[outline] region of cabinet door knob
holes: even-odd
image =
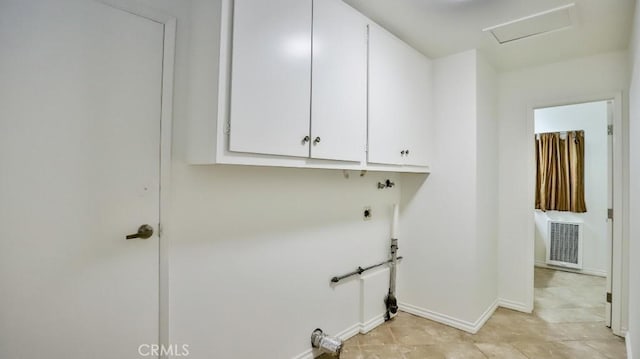
[[[306,136],[302,139],[302,143],[304,144],[309,142],[310,140],[310,136]]]
[[[320,137],[316,137],[314,140],[314,144],[316,144],[320,143],[321,139]]]
[[[408,155],[409,155],[409,150],[407,150],[409,149],[405,150],[405,154]]]
[[[403,150],[401,152],[401,156],[404,156],[406,152],[407,151]]]

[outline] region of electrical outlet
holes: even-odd
[[[370,220],[372,217],[372,211],[370,206],[366,206],[368,207],[364,207],[363,212],[363,219],[366,220]]]

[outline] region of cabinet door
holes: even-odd
[[[233,151],[268,154],[307,157],[309,153],[309,142],[302,139],[310,134],[311,43],[312,0],[235,0],[234,6],[230,117],[230,127],[229,150]]]
[[[405,95],[409,103],[407,103],[409,114],[406,120],[404,133],[408,152],[405,156],[404,165],[428,166],[430,159],[429,149],[431,145],[431,130],[430,126],[432,115],[432,68],[431,61],[416,51],[409,53],[408,64],[408,68],[412,73],[406,84],[407,88]]]
[[[367,23],[365,18],[352,8],[339,0],[313,0],[313,49],[311,119],[311,157],[322,159],[361,161],[364,155],[366,139],[367,93]]]
[[[401,122],[407,115],[406,106],[402,105],[404,101],[404,89],[402,72],[406,70],[402,62],[401,52],[406,51],[403,44],[385,30],[374,24],[369,24],[369,110],[368,133],[368,151],[367,160],[372,163],[393,164],[402,164],[404,159],[400,152],[406,147],[402,140],[402,129]]]
[[[377,25],[371,23],[369,33],[369,87],[368,162],[375,163],[403,165],[403,164],[426,166],[426,135],[424,127],[430,115],[430,64],[424,56]],[[409,155],[405,154],[409,149]]]

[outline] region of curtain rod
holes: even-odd
[[[536,133],[536,135],[544,134],[555,133],[565,134],[565,135],[569,132],[582,132],[585,130],[569,130],[565,131],[558,131],[544,132]]]
[[[567,131],[559,131],[547,132],[535,133],[535,138],[539,139],[540,135],[543,134],[547,134],[558,133],[561,137],[563,136],[567,136],[568,132],[584,132],[584,130],[571,130]]]

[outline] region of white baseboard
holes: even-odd
[[[462,320],[446,315],[412,305],[407,303],[399,302],[399,310],[431,320],[459,329],[472,334],[477,333],[492,315],[498,306],[525,312],[532,312],[526,306],[520,303],[502,299],[498,299],[489,306],[475,322],[471,322]],[[342,340],[346,340],[360,333],[366,333],[384,323],[384,313],[382,313],[364,323],[357,323],[334,335]],[[304,352],[291,359],[311,359],[320,354],[313,349],[309,349]]]
[[[631,338],[630,334],[628,331],[625,336],[625,340],[627,355],[627,359],[633,359],[632,351]]]
[[[526,305],[521,303],[504,299],[498,299],[492,303],[478,319],[474,322],[465,321],[446,315],[412,305],[407,303],[399,302],[399,310],[428,319],[474,334],[478,332],[495,311],[498,307],[502,307],[530,314],[533,310]],[[382,313],[364,323],[357,323],[334,335],[343,340],[346,340],[360,333],[366,333],[384,323],[384,313]],[[320,354],[309,348],[308,350],[291,359],[311,359]],[[627,352],[631,353],[628,338],[627,340]],[[627,359],[632,359],[630,355]]]
[[[532,313],[533,309],[529,306],[522,303],[509,300],[505,299],[498,299],[498,306],[501,307],[509,309],[526,313]]]
[[[603,270],[590,268],[576,269],[567,268],[559,266],[551,266],[542,261],[536,261],[534,266],[538,267],[557,270],[575,273],[590,275],[602,277],[606,277],[607,275],[606,271]]]
[[[370,331],[376,327],[384,323],[384,313],[383,313],[363,323],[357,323],[342,331],[335,334],[334,335],[344,341],[345,341],[356,335],[360,333],[366,333]],[[320,355],[321,353],[311,348],[292,358],[293,359],[314,359],[315,357]]]
[[[360,323],[359,333],[365,334],[366,333],[377,327],[385,322],[385,313],[383,313],[376,316],[364,323]]]
[[[293,359],[313,359],[315,358],[313,349],[309,349],[305,351],[294,357],[291,358]]]
[[[474,324],[474,330],[473,332],[474,334],[478,332],[491,317],[494,313],[498,307],[498,300],[496,299],[483,313],[476,321]]]
[[[443,314],[422,308],[407,303],[399,302],[399,309],[405,312],[444,324],[464,331],[473,334],[477,333],[495,311],[498,305],[498,300],[491,304],[479,318],[474,322],[465,321]]]
[[[344,341],[345,340],[347,340],[356,335],[359,334],[363,324],[361,323],[357,323],[342,331],[335,334],[335,336],[339,338]]]

